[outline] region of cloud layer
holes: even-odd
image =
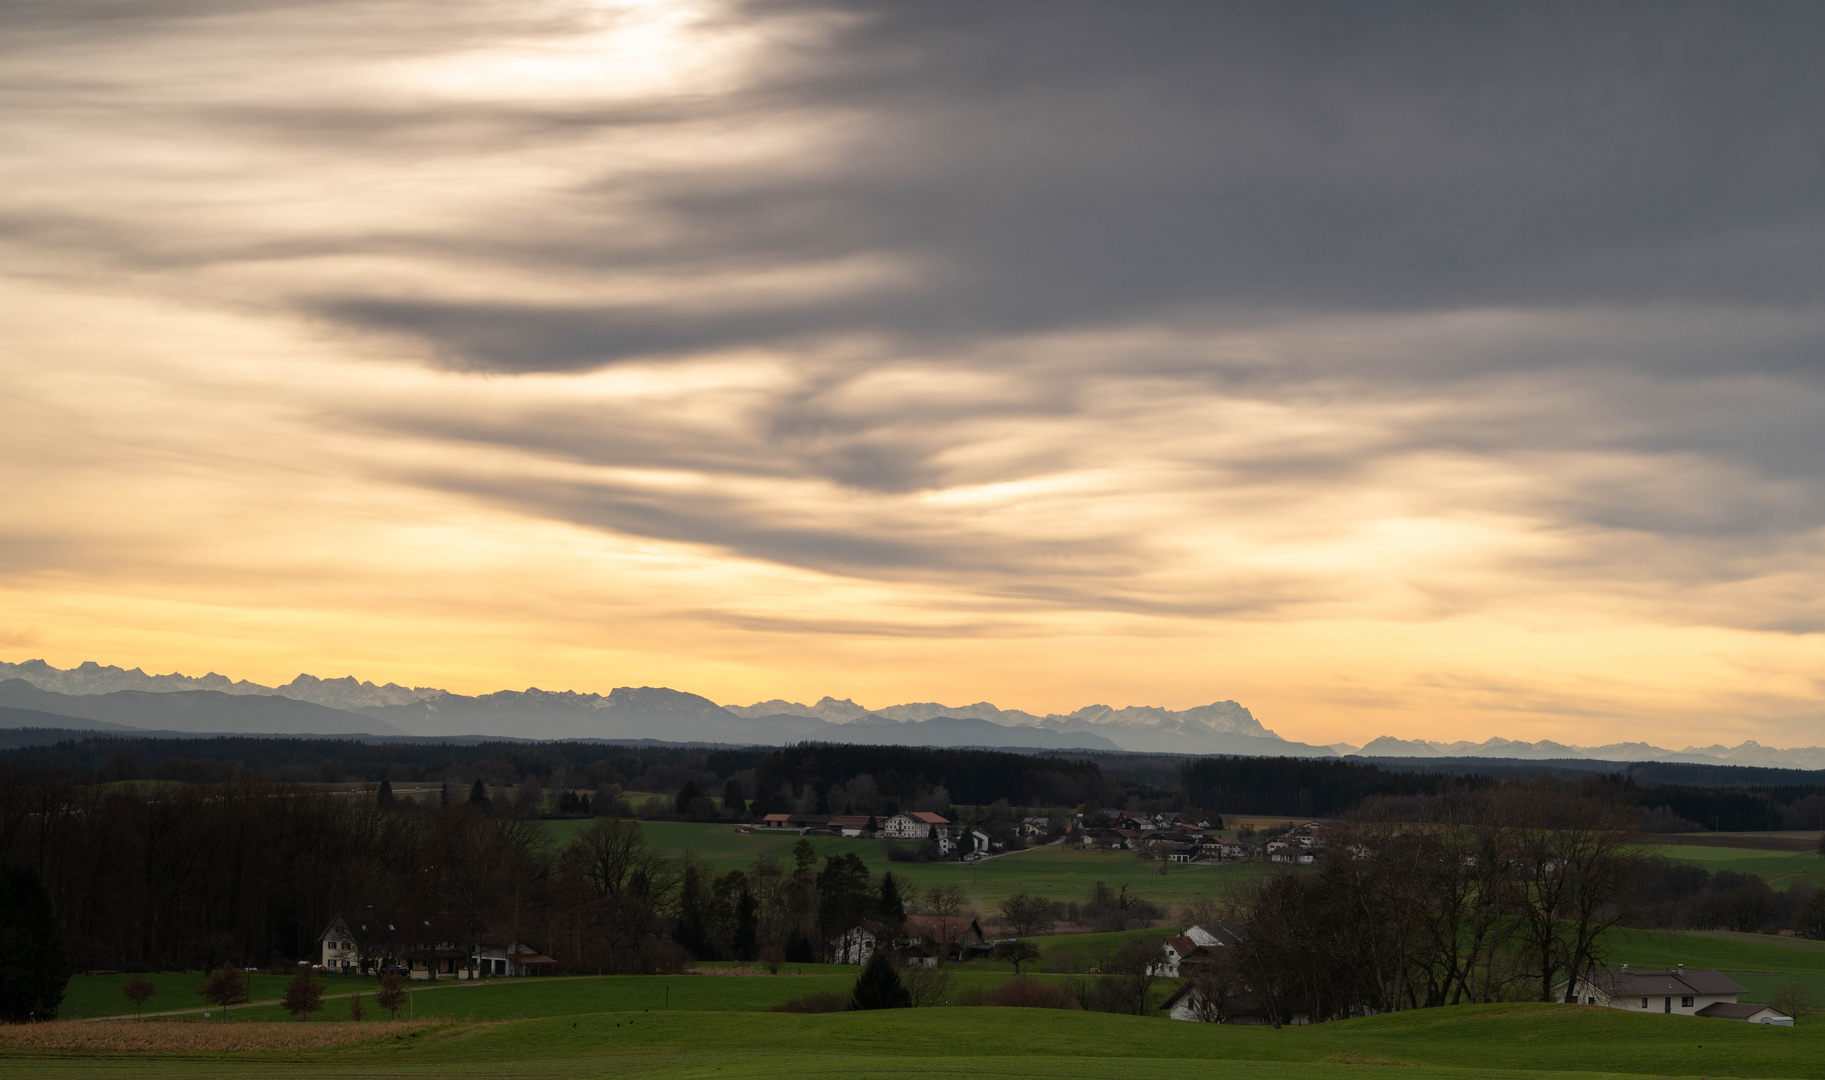
[[[39,642],[50,657],[227,669],[247,678],[378,663],[463,689],[665,681],[717,697],[987,698],[1040,712],[1085,698],[1171,705],[1235,696],[1290,737],[1319,742],[1391,727],[1409,735],[1797,740],[1820,714],[1825,537],[1825,80],[1814,56],[1825,18],[1816,5],[1523,5],[685,4],[165,3],[14,4],[0,18],[0,341],[0,453],[18,487],[0,517],[1,640]]]

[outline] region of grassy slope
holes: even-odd
[[[415,1037],[333,1050],[202,1057],[135,1055],[0,1056],[0,1074],[69,1077],[157,1077],[181,1072],[187,1080],[215,1077],[485,1076],[654,1078],[856,1076],[915,1077],[1245,1077],[1251,1080],[1323,1080],[1361,1074],[1364,1066],[1402,1064],[1401,1076],[1494,1080],[1553,1072],[1569,1077],[1603,1075],[1825,1078],[1825,1023],[1787,1029],[1573,1007],[1510,1005],[1439,1009],[1279,1031],[1038,1010],[949,1009],[807,1016],[747,1013],[617,1013],[446,1028]]]
[[[1669,845],[1648,845],[1647,850],[1668,860],[1697,864],[1714,873],[1721,870],[1729,870],[1760,875],[1776,890],[1784,890],[1797,881],[1804,880],[1816,887],[1825,886],[1825,855],[1814,852],[1765,851],[1736,848]]]
[[[1818,944],[1762,935],[1620,930],[1606,936],[1610,962],[1639,966],[1669,967],[1682,963],[1689,967],[1714,968],[1736,971],[1785,972],[1825,975],[1825,949],[1804,947]]]

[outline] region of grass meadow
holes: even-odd
[[[1419,1080],[1515,1080],[1553,1073],[1568,1077],[1825,1077],[1825,1022],[1788,1029],[1572,1006],[1496,1005],[1425,1010],[1301,1028],[1274,1029],[1195,1024],[1096,1013],[974,1008],[797,1015],[750,1012],[606,1012],[409,1027],[364,1025],[372,1034],[335,1046],[303,1044],[282,1025],[246,1025],[237,1047],[272,1031],[271,1050],[215,1050],[208,1032],[160,1031],[159,1049],[86,1050],[104,1037],[73,1023],[16,1036],[0,1028],[0,1076],[212,1080],[220,1078],[468,1077],[615,1078],[662,1080],[711,1077],[806,1080],[824,1077],[961,1077],[1308,1080],[1397,1074]],[[324,1041],[345,1040],[346,1026],[322,1024],[326,1032]],[[205,1025],[144,1022],[149,1026],[196,1030]]]
[[[1796,882],[1805,881],[1815,887],[1825,887],[1825,856],[1815,851],[1783,851],[1720,847],[1672,845],[1647,845],[1646,850],[1655,855],[1674,861],[1699,865],[1714,873],[1724,870],[1761,875],[1776,891],[1784,891]]]

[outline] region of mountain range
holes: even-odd
[[[1753,742],[1669,750],[1638,742],[1589,747],[1494,738],[1478,743],[1377,738],[1365,744],[1312,745],[1283,739],[1233,700],[1182,710],[1097,705],[1044,716],[982,702],[958,707],[923,701],[870,709],[848,699],[823,698],[811,705],[777,699],[746,705],[720,705],[704,697],[664,687],[621,687],[604,694],[532,689],[468,696],[441,689],[302,675],[276,688],[220,675],[159,675],[87,662],[69,670],[30,660],[0,664],[0,728],[51,727],[95,731],[393,736],[489,736],[535,739],[591,739],[779,745],[810,741],[862,744],[1383,759],[1479,758],[1521,760],[1659,761],[1825,770],[1825,748],[1776,749]]]

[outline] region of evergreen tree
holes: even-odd
[[[472,785],[467,801],[469,805],[474,806],[484,811],[489,810],[491,806],[485,783],[478,777]]]
[[[899,890],[897,881],[892,873],[888,872],[883,875],[880,892],[879,913],[886,920],[897,926],[904,924],[906,914],[902,897]]]
[[[385,809],[394,806],[395,798],[389,780],[383,778],[376,793],[376,805],[380,808]]]
[[[816,863],[816,849],[807,838],[802,838],[793,846],[794,868],[794,876],[802,880],[809,880],[814,871]]]
[[[450,804],[450,791],[448,781],[443,781],[440,786],[439,805],[446,806]]]
[[[827,940],[856,927],[875,905],[876,899],[866,864],[854,852],[838,856],[828,856],[816,879],[819,927]]]
[[[894,967],[887,948],[876,948],[854,986],[850,1006],[851,1010],[865,1010],[912,1007],[911,995],[901,981]]]
[[[746,815],[747,809],[744,791],[739,781],[732,777],[725,784],[723,796],[723,808],[725,813],[738,817]]]
[[[753,960],[757,954],[758,918],[758,903],[744,883],[736,903],[736,926],[732,943],[736,959],[744,961]]]
[[[680,885],[680,901],[679,916],[673,938],[697,960],[711,959],[707,942],[701,874],[695,864],[686,864]]]
[[[13,1022],[54,1019],[68,983],[61,930],[57,923],[51,901],[35,871],[26,866],[0,868],[0,1019]]]
[[[684,783],[675,799],[675,810],[681,816],[688,814],[692,803],[704,796],[704,791],[701,785],[693,780]]]

